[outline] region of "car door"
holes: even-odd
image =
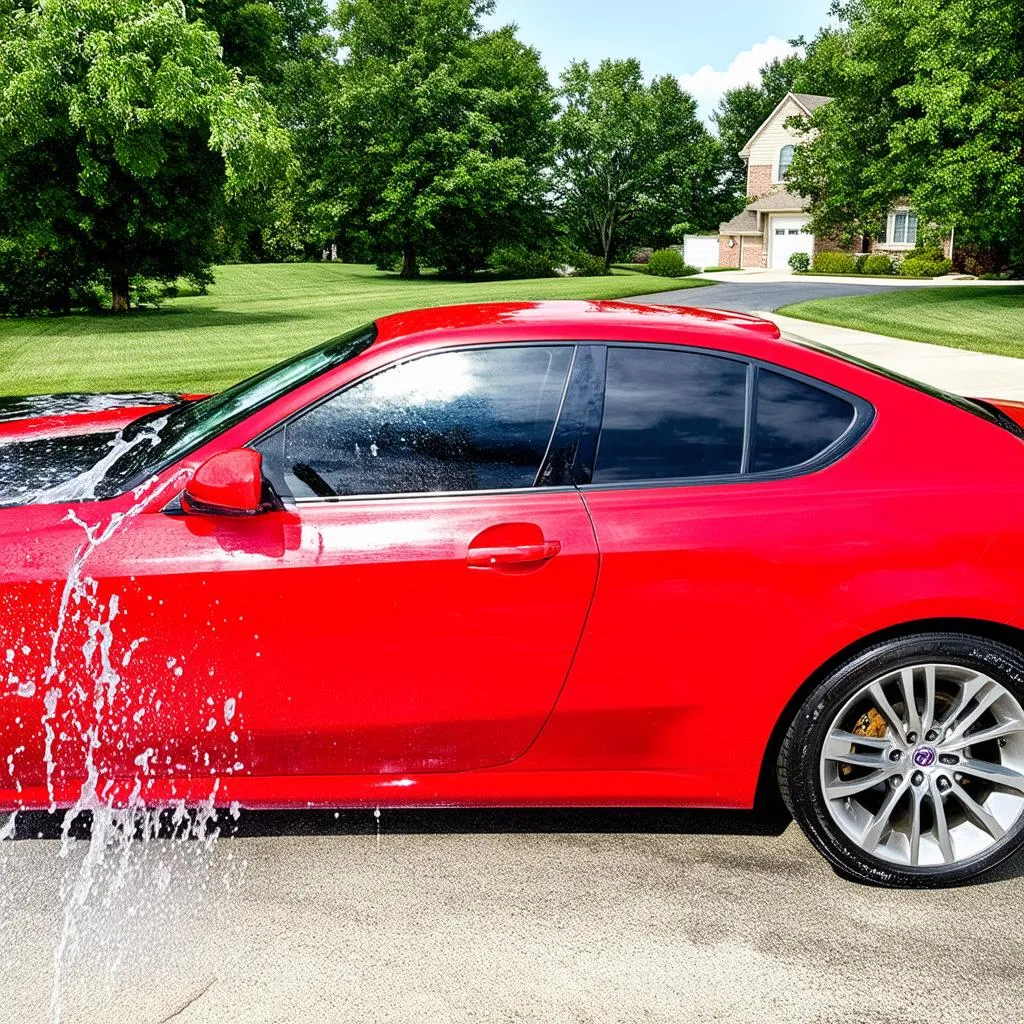
[[[551,766],[570,760],[577,768],[636,769],[690,773],[696,799],[729,791],[729,772],[756,779],[749,763],[761,757],[781,679],[790,693],[811,670],[804,667],[809,651],[838,618],[832,607],[829,545],[842,542],[858,512],[842,485],[830,486],[831,462],[870,422],[870,406],[828,385],[726,353],[636,345],[608,347],[603,412],[595,459],[576,466],[601,551],[601,573],[586,632],[567,688],[533,758]]]
[[[126,746],[124,762],[131,766],[141,744],[158,754],[146,761],[149,773],[192,771],[189,766],[262,775],[458,771],[509,762],[523,752],[539,732],[564,684],[593,594],[597,570],[597,544],[579,492],[549,471],[567,434],[552,438],[566,394],[576,347],[564,344],[477,347],[425,355],[373,372],[255,439],[267,475],[285,499],[284,509],[242,519],[179,513],[141,516],[101,553],[122,572],[123,607],[142,608],[133,625],[150,639],[137,655],[157,667],[174,663],[177,678],[148,694],[150,730]]]

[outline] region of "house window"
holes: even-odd
[[[794,149],[794,145],[786,145],[780,150],[778,168],[778,180],[783,182],[786,178],[793,159]]]
[[[890,245],[912,247],[916,244],[917,239],[918,221],[916,215],[908,209],[899,209],[889,214],[884,231],[879,239],[880,242]]]

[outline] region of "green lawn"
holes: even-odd
[[[216,391],[282,358],[381,315],[419,307],[487,301],[545,299],[611,299],[698,286],[708,283],[620,272],[610,277],[455,283],[428,277],[418,281],[404,281],[364,265],[318,264],[240,265],[219,267],[208,295],[170,299],[158,310],[136,311],[127,316],[87,315],[0,320],[0,395],[83,391],[151,389]]]
[[[869,295],[813,300],[782,307],[775,312],[783,315],[917,341],[957,348],[1024,358],[1024,287],[966,287],[947,286],[919,289],[892,288]]]

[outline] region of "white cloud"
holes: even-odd
[[[680,75],[679,80],[682,87],[694,97],[698,105],[698,113],[707,121],[721,96],[726,90],[760,81],[760,68],[774,59],[783,58],[799,50],[786,41],[770,35],[765,41],[757,43],[736,55],[725,70],[718,70],[707,64],[692,73]]]

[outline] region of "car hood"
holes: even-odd
[[[64,394],[0,398],[0,507],[28,504],[46,500],[46,495],[88,473],[110,454],[119,431],[141,416],[203,397],[159,392],[134,392],[111,394]]]

